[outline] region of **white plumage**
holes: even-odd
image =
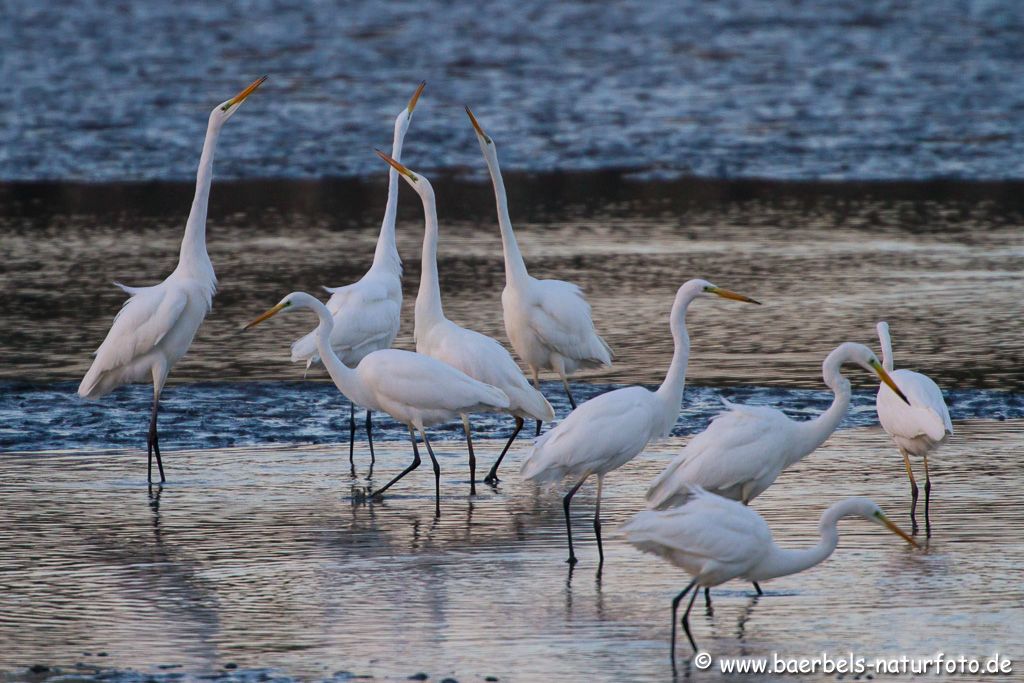
[[[148,287],[132,287],[114,283],[130,296],[121,308],[78,389],[79,396],[90,399],[100,398],[123,384],[150,379],[155,387],[148,438],[149,479],[152,480],[152,455],[156,453],[161,482],[165,481],[158,441],[157,416],[161,391],[171,369],[185,355],[206,315],[211,309],[217,281],[206,247],[205,229],[215,150],[223,124],[232,116],[242,102],[264,81],[265,77],[257,80],[239,94],[215,107],[211,113],[197,173],[196,192],[186,226],[177,267],[162,283]]]
[[[578,370],[610,366],[613,355],[609,346],[596,332],[591,315],[591,308],[579,286],[560,280],[538,279],[529,275],[515,237],[509,213],[506,194],[493,140],[485,133],[467,106],[467,112],[476,133],[493,184],[503,245],[506,279],[506,285],[502,294],[503,315],[506,332],[513,348],[532,373],[535,385],[539,388],[539,371],[549,370],[558,373],[573,409],[577,407],[569,387],[567,377]]]
[[[715,417],[707,429],[693,438],[682,451],[654,481],[647,492],[649,507],[664,508],[685,502],[691,486],[700,486],[713,493],[747,504],[767,489],[783,471],[814,451],[831,435],[847,412],[851,397],[850,383],[840,373],[843,363],[852,362],[878,375],[886,382],[888,375],[873,352],[861,343],[845,342],[834,349],[823,362],[823,379],[835,394],[832,406],[815,420],[797,422],[772,407],[739,405],[725,402],[727,411]]]
[[[622,466],[641,452],[651,440],[668,435],[677,419],[683,392],[690,345],[685,323],[686,310],[692,301],[702,295],[713,294],[726,298],[756,303],[751,299],[720,288],[704,280],[689,280],[678,289],[672,308],[670,324],[674,342],[674,353],[666,378],[657,391],[652,392],[642,387],[628,387],[603,394],[585,402],[554,428],[536,440],[523,462],[521,472],[523,477],[540,483],[557,481],[569,476],[576,482],[563,500],[569,543],[569,563],[575,563],[569,517],[569,507],[572,496],[589,476],[598,475],[598,492],[594,523],[600,557],[603,562],[599,520],[600,498],[604,475]]]
[[[833,505],[822,514],[819,526],[821,540],[813,547],[801,550],[784,550],[775,544],[769,527],[761,516],[745,505],[713,494],[699,487],[689,487],[684,505],[662,511],[644,510],[622,527],[629,541],[641,550],[662,557],[690,574],[694,580],[673,599],[671,644],[673,663],[675,658],[676,617],[680,601],[692,589],[692,594],[682,622],[687,636],[695,651],[697,647],[690,631],[688,617],[699,588],[710,588],[736,578],[756,582],[801,572],[824,561],[834,552],[838,542],[837,524],[843,518],[857,516],[882,525],[916,546],[915,542],[887,518],[872,500],[860,497],[848,498]]]
[[[553,409],[541,393],[531,386],[514,360],[501,344],[486,335],[459,326],[445,317],[441,300],[437,262],[438,224],[435,196],[429,181],[424,177],[409,170],[397,161],[377,152],[400,173],[421,198],[425,217],[425,226],[421,264],[421,279],[415,307],[415,337],[417,352],[444,362],[478,380],[499,388],[508,396],[510,404],[506,411],[516,417],[516,428],[485,481],[496,484],[498,466],[523,425],[523,417],[547,421],[554,418]],[[468,416],[465,412],[462,416],[470,457],[471,493],[475,493],[475,459]]]
[[[894,363],[888,323],[883,321],[876,324],[883,355],[883,365],[890,371],[895,382],[909,399],[909,405],[901,401],[888,386],[880,385],[876,399],[876,410],[882,427],[892,438],[900,450],[912,489],[912,501],[911,516],[913,531],[917,532],[916,511],[918,491],[908,455],[923,457],[926,478],[925,497],[926,534],[930,537],[930,520],[929,515],[931,486],[927,458],[953,431],[950,415],[940,388],[932,379],[920,373],[905,369],[893,370]]]

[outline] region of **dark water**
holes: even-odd
[[[783,1],[548,2],[544,0],[504,3],[362,0],[351,2],[277,0],[201,3],[6,0],[0,8],[0,65],[5,91],[0,101],[0,179],[71,179],[95,181],[188,178],[193,175],[208,111],[261,73],[272,78],[228,126],[216,170],[221,177],[313,177],[383,173],[370,148],[389,144],[391,120],[421,79],[430,81],[407,144],[406,159],[420,167],[481,170],[484,165],[461,106],[470,103],[498,142],[506,168],[526,170],[634,168],[648,175],[796,178],[1020,178],[1024,146],[1024,6],[1015,0]]]

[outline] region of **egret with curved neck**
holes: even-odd
[[[573,410],[576,404],[567,378],[578,370],[611,366],[612,357],[611,348],[596,332],[592,319],[590,306],[579,287],[566,281],[534,278],[529,275],[513,231],[506,194],[493,139],[485,133],[470,109],[465,107],[479,142],[493,184],[503,245],[506,281],[502,295],[503,315],[506,332],[513,348],[530,369],[536,388],[540,389],[539,374],[542,370],[558,373]],[[538,420],[537,435],[542,426]]]
[[[909,405],[901,401],[887,385],[880,385],[876,399],[876,410],[882,427],[888,433],[899,448],[911,486],[912,499],[911,512],[912,532],[917,533],[916,507],[918,499],[918,489],[910,463],[910,454],[923,458],[925,477],[925,510],[926,536],[931,536],[930,513],[930,494],[932,489],[928,464],[928,454],[933,451],[954,432],[948,408],[938,385],[929,376],[906,369],[893,370],[892,348],[888,322],[881,321],[876,325],[883,353],[883,363],[901,390],[909,399]]]
[[[646,510],[638,514],[622,528],[630,542],[642,551],[658,555],[690,574],[694,578],[672,601],[671,655],[674,667],[677,614],[680,601],[692,590],[690,600],[682,620],[683,627],[693,649],[698,650],[689,627],[689,615],[700,588],[710,589],[735,578],[758,582],[802,572],[823,562],[835,551],[838,541],[838,522],[844,518],[859,517],[883,526],[916,547],[917,543],[887,518],[877,504],[864,497],[848,498],[833,505],[822,514],[819,525],[820,541],[809,549],[793,550],[779,548],[774,542],[770,529],[761,516],[747,506],[706,491],[699,487],[691,487],[683,505],[663,511]]]
[[[379,496],[421,463],[416,438],[416,430],[425,444],[433,466],[435,482],[435,514],[440,517],[440,468],[426,433],[426,428],[451,419],[456,415],[477,410],[500,410],[508,407],[509,399],[501,390],[473,379],[451,366],[418,353],[395,349],[382,349],[365,355],[354,369],[347,366],[333,349],[331,342],[334,318],[328,308],[313,296],[303,292],[292,292],[273,307],[247,324],[245,329],[249,329],[282,311],[311,310],[318,316],[319,324],[314,333],[320,358],[337,388],[352,401],[369,409],[384,412],[408,428],[413,447],[413,463],[372,495]]]
[[[355,366],[368,354],[391,346],[399,331],[402,299],[402,263],[397,247],[395,231],[399,185],[398,173],[390,170],[386,207],[371,267],[360,280],[346,286],[325,288],[331,295],[327,305],[335,321],[330,340],[332,347],[346,365]],[[426,84],[421,82],[406,106],[399,112],[394,121],[392,156],[400,160],[406,134],[411,124],[414,110]],[[314,330],[294,342],[291,348],[292,362],[304,361],[307,369],[320,361]],[[348,396],[350,404],[349,435],[349,457],[351,470],[354,477],[355,409],[356,403]],[[372,412],[367,407],[365,422],[368,443],[371,455],[371,474],[375,456],[372,437]]]
[[[90,399],[102,397],[122,385],[151,378],[153,385],[153,400],[148,433],[148,479],[152,483],[152,460],[155,453],[161,482],[165,481],[158,439],[157,418],[161,392],[171,369],[187,352],[196,333],[211,308],[217,281],[206,247],[206,220],[216,146],[224,123],[237,111],[242,102],[264,82],[265,76],[254,82],[236,96],[216,106],[211,112],[197,173],[196,189],[180,250],[178,266],[163,282],[149,287],[131,287],[115,283],[131,297],[123,305],[78,389],[79,396]]]
[[[523,462],[521,473],[524,478],[540,483],[555,482],[567,477],[575,482],[563,499],[563,504],[569,548],[569,564],[576,564],[571,531],[570,506],[572,497],[591,475],[597,475],[598,481],[594,526],[601,564],[603,560],[600,518],[600,499],[605,475],[627,463],[642,451],[651,440],[668,436],[677,419],[684,388],[690,345],[685,320],[687,309],[695,299],[710,295],[751,303],[759,303],[747,297],[721,288],[705,280],[695,279],[684,283],[677,291],[670,316],[670,326],[674,344],[673,357],[664,381],[656,391],[637,386],[618,389],[593,398],[580,406],[554,428],[537,439]]]

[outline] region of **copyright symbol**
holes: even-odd
[[[693,659],[695,666],[700,670],[707,670],[713,665],[712,656],[706,652],[698,652]]]

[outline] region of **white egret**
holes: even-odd
[[[533,388],[509,353],[494,339],[470,329],[463,328],[446,318],[442,307],[437,264],[438,223],[435,198],[432,187],[426,178],[413,172],[394,159],[378,151],[378,155],[398,171],[421,198],[425,217],[425,230],[422,251],[420,284],[415,307],[415,337],[417,352],[442,361],[478,380],[501,389],[509,398],[510,404],[506,411],[515,417],[515,429],[485,480],[489,484],[496,484],[498,466],[521,429],[526,418],[549,421],[554,418],[554,411],[540,391]],[[475,494],[475,458],[468,415],[463,412],[462,417],[469,453],[471,494]]]
[[[170,370],[187,352],[198,329],[211,308],[217,280],[206,246],[206,221],[215,150],[223,125],[238,109],[242,102],[266,80],[266,75],[254,82],[236,96],[216,106],[210,114],[197,174],[196,190],[181,245],[178,265],[168,277],[157,285],[146,287],[131,287],[115,282],[130,297],[122,306],[78,389],[79,396],[89,399],[102,397],[122,385],[152,378],[153,398],[148,437],[148,479],[152,482],[152,457],[155,452],[161,481],[165,481],[158,441],[157,418],[161,392]]]
[[[558,373],[572,408],[577,406],[566,378],[578,370],[610,366],[613,355],[609,346],[597,333],[591,317],[591,308],[579,287],[566,281],[534,278],[529,275],[512,228],[505,189],[493,140],[485,132],[467,106],[466,110],[475,131],[493,183],[503,245],[506,281],[502,296],[505,329],[512,347],[530,369],[535,386],[539,389],[539,372],[545,370]],[[537,435],[542,426],[538,420]]]
[[[841,374],[841,366],[850,361],[876,374],[884,382],[896,386],[873,352],[861,343],[845,342],[829,353],[822,365],[824,382],[835,393],[832,405],[814,420],[794,421],[776,408],[725,403],[728,410],[716,416],[706,430],[692,438],[683,450],[654,481],[647,492],[649,507],[661,509],[682,503],[689,494],[690,487],[696,485],[716,494],[747,504],[768,488],[783,471],[814,451],[830,436],[847,413],[851,398],[850,382]]]
[[[951,418],[940,388],[933,380],[925,375],[906,369],[893,370],[893,356],[888,323],[883,321],[876,325],[882,349],[883,364],[901,390],[909,399],[909,405],[899,401],[893,391],[886,385],[880,385],[876,399],[876,409],[882,428],[893,438],[901,453],[911,485],[912,497],[911,519],[913,532],[917,533],[916,509],[918,490],[909,459],[910,454],[923,457],[925,476],[925,504],[926,536],[931,536],[929,509],[931,488],[927,455],[953,433]]]
[[[831,556],[838,544],[837,522],[846,517],[859,517],[882,525],[917,548],[917,543],[885,516],[879,506],[869,499],[860,497],[847,498],[833,505],[821,515],[819,527],[821,539],[814,547],[801,550],[782,549],[775,544],[769,527],[760,515],[742,504],[693,486],[684,505],[662,511],[647,510],[639,513],[622,528],[630,542],[641,550],[660,556],[695,577],[672,601],[671,658],[675,663],[676,624],[679,604],[688,591],[693,591],[682,621],[685,632],[695,652],[697,647],[690,631],[688,618],[700,587],[707,589],[737,578],[754,582],[767,580],[801,572],[819,564]]]
[[[652,439],[667,436],[676,422],[681,404],[690,347],[685,321],[687,308],[695,298],[711,294],[738,301],[759,303],[748,297],[720,288],[705,280],[695,279],[687,282],[678,289],[671,312],[670,325],[674,343],[674,354],[665,380],[655,393],[639,386],[618,389],[598,396],[584,403],[559,424],[536,440],[522,465],[521,473],[524,478],[543,483],[570,477],[576,482],[563,499],[569,549],[568,563],[576,564],[571,534],[570,505],[573,496],[589,476],[597,474],[598,482],[594,525],[601,564],[603,559],[600,525],[600,501],[604,475],[628,462],[641,452]]]
[[[282,311],[308,309],[317,314],[320,322],[315,332],[319,357],[339,391],[358,405],[387,414],[408,428],[412,442],[414,458],[412,464],[383,487],[370,494],[377,497],[421,463],[415,433],[419,431],[432,462],[435,480],[435,514],[440,516],[440,468],[426,434],[426,428],[474,410],[501,410],[509,407],[509,399],[501,390],[478,381],[442,362],[418,353],[395,349],[382,349],[364,356],[355,370],[346,366],[331,347],[330,342],[334,320],[328,308],[313,296],[303,292],[292,292],[273,307],[247,324],[245,329],[249,329]]]
[[[352,284],[340,287],[324,287],[332,295],[326,304],[335,321],[331,338],[331,346],[347,366],[354,367],[368,354],[381,349],[390,348],[399,331],[402,296],[401,280],[402,264],[396,242],[395,231],[399,185],[398,174],[392,170],[389,174],[387,204],[371,267],[362,278]],[[405,108],[399,113],[394,122],[392,156],[400,160],[404,140],[418,100],[427,83],[421,82]],[[317,350],[316,333],[314,329],[291,345],[291,362],[305,361],[307,369],[320,360]],[[354,472],[355,405],[350,398],[350,462]],[[371,411],[367,409],[365,422],[372,463],[374,459]]]

